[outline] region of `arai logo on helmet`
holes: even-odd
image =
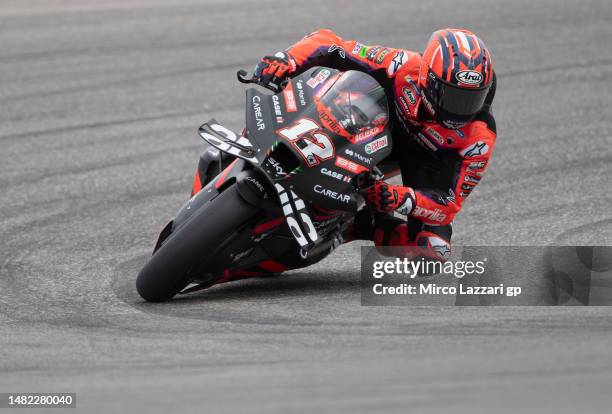
[[[471,70],[465,70],[457,73],[455,76],[458,82],[468,85],[477,85],[481,83],[483,79],[483,75],[481,73]]]

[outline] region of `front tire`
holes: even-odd
[[[188,221],[169,236],[154,254],[139,273],[136,282],[137,291],[142,298],[150,302],[160,302],[169,300],[183,289],[189,282],[189,272],[194,266],[204,263],[212,257],[219,246],[229,237],[234,234],[235,230],[253,218],[259,209],[245,201],[239,193],[237,185],[233,184],[215,198],[198,209]]]

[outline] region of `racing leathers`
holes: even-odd
[[[393,186],[382,182],[376,183],[368,193],[372,208],[379,211],[392,211],[384,204],[396,203],[402,213],[407,214],[407,220],[397,218],[390,214],[378,215],[372,233],[357,228],[358,238],[370,238],[379,246],[406,246],[413,256],[416,249],[421,255],[437,260],[446,261],[450,254],[451,224],[467,198],[480,181],[489,161],[496,139],[495,121],[490,108],[495,88],[494,84],[482,110],[472,121],[456,129],[447,128],[435,122],[425,107],[429,102],[424,98],[417,82],[422,55],[406,50],[380,46],[368,46],[353,40],[344,40],[330,30],[322,29],[308,35],[285,51],[274,56],[288,63],[274,66],[274,79],[296,75],[314,66],[326,66],[341,70],[358,70],[370,74],[384,87],[389,102],[394,105],[390,119],[393,142],[392,158],[400,164],[403,186]]]

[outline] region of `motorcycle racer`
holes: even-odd
[[[452,222],[465,201],[480,181],[486,168],[496,140],[496,124],[490,108],[497,88],[490,53],[482,41],[470,31],[462,29],[441,29],[432,34],[423,53],[381,46],[367,46],[355,40],[344,40],[329,29],[321,29],[308,35],[286,50],[263,58],[256,67],[254,77],[264,84],[280,85],[284,79],[297,75],[314,66],[325,66],[343,71],[356,70],[368,73],[381,84],[394,111],[389,111],[393,148],[392,158],[399,163],[403,185],[392,185],[382,180],[374,181],[366,191],[371,210],[377,212],[373,223],[370,212],[364,210],[356,216],[354,228],[347,240],[362,239],[373,240],[376,246],[394,246],[400,250],[394,254],[414,257],[422,256],[443,262],[449,258],[451,249]],[[245,273],[255,275],[259,271],[275,272],[308,265],[297,257],[266,264],[254,273],[251,268]],[[210,171],[210,155],[204,154],[198,171]],[[196,177],[194,189],[203,187],[204,179]],[[236,278],[240,274],[228,275],[219,282]],[[407,219],[395,217],[393,211],[405,215]],[[342,103],[334,103],[339,109]]]

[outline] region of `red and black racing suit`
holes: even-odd
[[[494,93],[490,93],[484,108],[473,121],[458,129],[448,129],[433,121],[423,106],[418,81],[418,76],[421,59],[420,54],[406,50],[379,46],[367,46],[353,40],[344,40],[330,30],[322,29],[307,36],[286,50],[294,76],[314,66],[325,66],[344,71],[355,70],[366,72],[375,78],[385,89],[390,103],[394,104],[390,119],[393,142],[393,152],[391,157],[399,163],[403,185],[413,188],[415,195],[415,206],[407,220],[397,218],[390,214],[379,216],[373,229],[364,224],[367,220],[356,220],[355,238],[373,240],[377,246],[405,246],[412,252],[416,249],[424,256],[436,260],[446,261],[450,254],[451,224],[466,199],[480,181],[492,153],[496,138],[496,126],[490,107]],[[296,254],[269,262],[249,271],[276,272],[310,265]]]

